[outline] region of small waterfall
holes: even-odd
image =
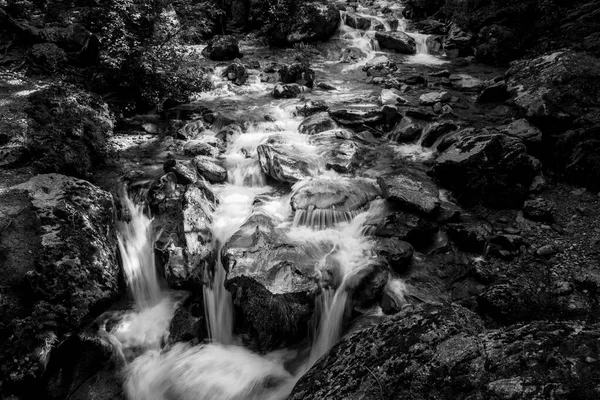
[[[319,230],[332,227],[341,223],[348,223],[361,211],[339,211],[334,208],[330,209],[319,209],[311,208],[306,210],[296,210],[293,222],[293,227],[306,226]]]
[[[409,33],[409,35],[413,37],[415,39],[416,47],[416,51],[417,55],[430,55],[427,43],[428,38],[430,35],[415,33]]]
[[[317,310],[320,314],[320,319],[315,340],[312,346],[308,362],[308,369],[317,362],[319,358],[325,354],[341,337],[347,300],[348,298],[348,293],[342,284],[338,290],[334,290],[330,288],[323,289],[323,291],[317,300]]]
[[[118,243],[124,271],[128,286],[138,309],[142,310],[157,304],[162,297],[155,266],[154,249],[155,238],[152,231],[152,219],[145,215],[141,204],[136,205],[127,195],[121,200],[131,216],[130,222],[121,222],[118,226]]]

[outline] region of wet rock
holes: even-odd
[[[300,379],[289,397],[290,400],[313,400],[326,398],[334,393],[340,398],[370,399],[391,397],[416,399],[432,396],[441,400],[460,399],[517,399],[522,398],[541,399],[553,395],[570,397],[597,396],[599,391],[593,383],[600,375],[594,364],[585,363],[586,356],[597,360],[597,348],[594,343],[599,325],[576,321],[557,322],[540,321],[488,330],[484,330],[482,322],[473,313],[457,305],[445,306],[425,305],[401,312],[385,320],[376,327],[360,330],[345,337],[305,375]],[[592,351],[586,355],[583,348],[588,348]]]
[[[194,183],[198,180],[198,176],[196,170],[191,166],[187,163],[179,160],[169,159],[164,163],[163,168],[166,173],[172,172],[176,177],[178,183],[185,185],[189,184]]]
[[[207,45],[202,51],[203,56],[214,61],[222,61],[233,60],[242,56],[237,39],[235,37],[228,35],[219,35],[212,38]]]
[[[397,52],[405,54],[416,54],[416,44],[415,39],[403,32],[397,31],[395,32],[376,32],[375,37],[381,47],[387,49],[394,50]]]
[[[321,112],[328,111],[329,107],[325,101],[319,100],[309,100],[307,103],[300,107],[296,107],[296,114],[301,116],[308,117],[314,114],[320,113]]]
[[[213,157],[213,158],[219,155],[219,150],[216,144],[206,142],[198,140],[187,141],[183,148],[184,154],[192,157],[200,155],[204,156]]]
[[[422,125],[418,123],[410,117],[404,117],[394,128],[388,135],[390,139],[400,143],[411,142],[415,141],[421,136],[423,129]]]
[[[357,47],[348,47],[350,48],[345,48],[342,52],[341,57],[341,61],[347,63],[357,62],[358,61],[362,59],[367,58],[368,54],[364,51],[361,49]]]
[[[399,173],[391,176],[379,177],[377,181],[381,188],[384,198],[392,202],[400,204],[410,209],[427,214],[431,214],[438,208],[440,203],[439,196],[439,190],[432,180],[425,175],[417,174],[409,174]]]
[[[355,125],[367,125],[381,122],[385,118],[382,109],[354,108],[336,108],[328,110],[330,115],[339,124],[352,126]]]
[[[299,63],[284,66],[279,69],[279,74],[281,82],[285,84],[290,84],[295,83],[301,86],[306,86],[312,88],[314,84],[315,72],[307,66]]]
[[[348,12],[345,16],[345,21],[346,25],[356,29],[363,30],[367,30],[371,27],[371,23],[372,19],[352,12]]]
[[[397,65],[393,62],[386,56],[380,55],[382,56],[377,56],[371,59],[366,63],[364,68],[362,69],[366,72],[369,68],[381,65],[389,65],[391,70],[392,69],[397,69]]]
[[[393,270],[398,273],[404,273],[411,262],[414,250],[411,244],[396,238],[385,238],[377,241],[374,251],[380,257],[386,260]]]
[[[428,125],[423,131],[421,142],[421,145],[425,147],[432,147],[439,139],[448,134],[455,131],[459,128],[453,121],[443,121],[441,122],[436,122]]]
[[[314,3],[302,3],[289,29],[289,33],[286,36],[286,41],[290,44],[302,42],[310,42],[326,40],[335,33],[341,20],[340,14],[337,8],[333,5],[314,2]]]
[[[196,120],[188,123],[177,131],[177,138],[184,140],[192,140],[200,138],[203,134],[203,132],[207,130],[205,123],[201,120]]]
[[[168,197],[170,208],[162,207],[164,211],[156,216],[157,226],[162,227],[161,236],[157,241],[157,249],[163,256],[165,277],[171,288],[192,288],[203,282],[210,267],[214,262],[214,256],[212,244],[212,216],[216,199],[210,188],[203,181],[199,181],[195,184],[189,185],[183,190],[179,190]]]
[[[317,87],[321,89],[326,91],[330,91],[337,90],[337,88],[333,85],[327,82],[319,82],[317,85]]]
[[[394,237],[407,242],[417,247],[421,247],[431,241],[438,228],[437,224],[426,219],[416,213],[408,212],[395,212],[385,217],[381,222],[376,225],[374,232],[374,236],[387,237]]]
[[[296,148],[290,143],[288,143],[284,137],[279,135],[274,135],[269,137],[257,147],[258,156],[261,167],[265,174],[278,181],[286,183],[294,183],[311,175],[311,171],[316,165],[316,161]]]
[[[330,118],[329,114],[326,112],[321,112],[311,116],[307,118],[302,121],[298,128],[299,132],[303,134],[312,135],[337,128],[337,125],[334,120]]]
[[[225,148],[229,148],[243,133],[242,129],[239,125],[231,124],[221,128],[215,136],[216,139],[220,141]]]
[[[569,51],[558,51],[535,58],[516,61],[505,75],[508,91],[514,99],[514,103],[522,112],[525,116],[543,130],[547,129],[550,133],[557,133],[566,130],[577,119],[583,121],[598,121],[592,108],[600,95],[600,91],[595,84],[600,77],[600,60],[586,54]]]
[[[231,64],[227,67],[223,73],[223,77],[227,78],[230,81],[239,86],[245,84],[249,76],[245,66],[240,61],[236,60],[233,64]]]
[[[487,103],[502,102],[508,99],[509,97],[507,90],[505,81],[501,81],[495,82],[485,86],[484,88],[478,96],[476,100],[479,103]]]
[[[3,282],[0,322],[4,328],[4,338],[0,347],[1,371],[5,385],[22,383],[26,378],[33,389],[41,386],[36,380],[42,371],[41,361],[47,361],[49,352],[77,330],[95,313],[111,304],[122,292],[120,269],[117,259],[117,244],[114,223],[114,210],[113,196],[86,181],[57,174],[35,175],[25,183],[5,189],[0,194],[0,256],[2,260]]]
[[[421,95],[419,98],[419,104],[425,106],[429,105],[433,105],[437,103],[446,103],[450,101],[452,97],[448,92],[431,92]]]
[[[519,139],[526,144],[529,149],[537,149],[540,147],[542,140],[542,132],[538,128],[534,126],[525,119],[518,119],[503,127],[500,127],[500,130],[504,133],[508,135]]]
[[[450,223],[445,226],[449,237],[461,250],[477,254],[483,254],[486,247],[493,233],[493,227],[488,221],[470,216],[463,216],[461,222]]]
[[[436,77],[443,77],[447,78],[451,76],[450,72],[446,69],[443,70],[441,70],[430,73],[429,76]]]
[[[206,178],[209,182],[214,183],[220,183],[224,182],[227,178],[227,170],[214,159],[206,156],[199,155],[193,158],[192,163],[200,175]]]
[[[273,94],[274,98],[277,99],[295,98],[303,92],[301,88],[298,84],[292,83],[294,84],[277,84],[274,89]]]
[[[539,162],[527,154],[526,146],[519,140],[505,135],[496,134],[488,135],[472,135],[465,132],[457,137],[453,138],[454,142],[448,147],[443,150],[436,160],[431,172],[443,186],[451,190],[456,194],[460,193],[460,200],[468,204],[478,200],[490,205],[503,206],[520,206],[531,182],[537,173]]]
[[[447,36],[444,42],[444,49],[449,56],[454,57],[463,57],[471,55],[473,52],[474,36],[473,34],[462,29],[456,24],[452,24],[450,28]]]
[[[382,105],[389,105],[393,106],[399,104],[404,104],[408,101],[400,96],[400,92],[395,89],[383,89],[380,94],[380,101]]]
[[[357,157],[361,148],[357,142],[349,139],[354,136],[352,132],[346,130],[339,129],[332,131],[328,131],[313,137],[310,143],[318,146],[322,149],[321,156],[325,161],[326,167],[339,173],[351,173],[358,165],[358,161]]]

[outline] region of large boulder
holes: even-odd
[[[506,73],[506,82],[508,91],[513,97],[514,103],[529,120],[542,129],[543,133],[556,134],[562,132],[576,124],[600,124],[600,114],[597,110],[597,106],[600,102],[600,88],[597,83],[600,78],[600,60],[588,54],[569,51],[559,51],[535,58],[516,61]]]
[[[240,51],[238,42],[235,37],[228,35],[219,35],[211,39],[206,47],[202,51],[203,56],[214,61],[221,61],[234,60],[242,55]]]
[[[405,33],[400,31],[394,32],[376,32],[375,37],[381,47],[387,49],[394,50],[397,52],[405,54],[416,54],[416,43],[414,38]]]
[[[314,84],[315,72],[307,66],[299,63],[295,63],[290,65],[285,65],[280,68],[278,72],[282,83],[288,84],[292,83],[296,83],[302,86],[306,86],[312,88]]]
[[[369,329],[362,329],[345,337],[312,367],[297,383],[288,400],[307,400],[333,398],[363,399],[402,398],[410,399],[433,398],[442,400],[469,399],[504,399],[595,398],[600,395],[598,384],[600,373],[594,364],[599,356],[596,341],[600,326],[577,321],[561,322],[540,321],[484,331],[482,322],[471,312],[457,305],[441,306],[428,305],[402,312]]]
[[[216,159],[209,157],[200,155],[193,158],[192,162],[195,167],[197,172],[202,176],[206,178],[209,182],[214,183],[220,183],[224,182],[227,178],[227,171]]]
[[[381,188],[384,198],[392,202],[397,203],[411,210],[427,214],[430,214],[437,210],[440,204],[439,194],[439,190],[433,181],[426,175],[419,173],[395,173],[391,175],[379,177],[377,180]]]
[[[330,118],[329,114],[326,112],[321,112],[308,117],[302,121],[298,129],[300,133],[310,135],[314,135],[326,131],[334,129],[338,126],[337,125],[334,120]]]
[[[456,137],[453,144],[443,150],[437,158],[431,171],[433,175],[444,186],[453,191],[455,195],[461,202],[468,203],[479,201],[489,205],[498,206],[518,206],[522,203],[530,185],[539,168],[539,161],[528,155],[526,147],[521,141],[515,138],[500,134],[473,134],[465,133]]]
[[[341,19],[339,11],[334,5],[325,3],[313,2],[308,2],[301,5],[297,13],[293,17],[286,36],[286,42],[290,44],[302,42],[310,42],[326,40],[335,33],[339,24]]]
[[[294,183],[307,177],[311,176],[316,166],[316,162],[311,155],[304,153],[301,149],[290,142],[282,135],[274,135],[269,137],[257,147],[257,151],[260,164],[263,171],[266,175],[278,181],[286,183]]]
[[[2,326],[0,351],[2,379],[6,385],[34,380],[44,369],[50,352],[91,317],[101,312],[122,292],[121,280],[117,254],[113,196],[86,181],[57,174],[36,175],[25,183],[0,191],[0,261],[2,265],[3,279],[0,325]],[[24,389],[35,391],[38,383]],[[27,398],[42,398],[38,394]]]
[[[372,19],[366,16],[357,14],[353,12],[348,12],[344,14],[344,20],[345,24],[353,28],[361,30],[369,30],[372,23]]]

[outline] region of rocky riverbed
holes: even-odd
[[[487,30],[499,36],[500,28],[479,27],[479,33],[435,20],[435,10],[417,1],[339,2],[306,5],[284,42],[313,42],[310,58],[297,58],[297,50],[268,47],[253,33],[218,36],[203,45],[190,47],[188,56],[209,72],[212,90],[196,94],[195,101],[168,106],[159,113],[115,116],[101,96],[12,72],[2,72],[0,110],[0,260],[6,278],[0,287],[2,372],[0,391],[5,398],[100,399],[342,399],[434,398],[439,399],[591,399],[599,397],[600,186],[597,150],[600,62],[589,44],[531,54],[506,66],[483,64],[507,57],[505,42],[482,41]],[[565,16],[565,25],[581,14]]]

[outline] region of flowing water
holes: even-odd
[[[212,216],[213,247],[218,257],[214,268],[206,272],[209,283],[204,289],[204,303],[210,340],[201,345],[177,344],[165,347],[170,322],[181,296],[161,290],[154,260],[155,234],[152,229],[152,219],[144,213],[144,209],[127,198],[123,200],[131,215],[131,221],[120,224],[119,243],[126,279],[136,306],[135,311],[121,315],[117,323],[103,326],[103,334],[108,337],[127,364],[124,371],[126,396],[132,400],[185,400],[189,399],[224,400],[276,400],[285,398],[299,378],[341,338],[348,323],[350,299],[366,273],[377,267],[369,234],[372,221],[380,219],[385,207],[381,201],[365,202],[362,193],[349,195],[348,209],[319,209],[314,207],[292,210],[291,197],[305,186],[316,183],[334,191],[343,190],[348,178],[325,168],[324,151],[317,140],[298,133],[301,118],[293,115],[299,100],[274,100],[263,95],[273,87],[251,76],[248,84],[236,89],[221,78],[222,69],[216,69],[213,78],[216,90],[202,95],[203,101],[226,105],[245,116],[258,115],[262,118],[248,119],[244,132],[231,143],[223,156],[228,175],[226,183],[212,187],[220,200]],[[259,213],[271,219],[285,240],[306,255],[320,260],[315,267],[320,291],[316,298],[315,329],[309,351],[283,350],[264,355],[258,355],[243,347],[235,334],[233,298],[224,286],[227,275],[221,261],[221,249],[250,217]],[[368,15],[372,20],[370,30],[362,31],[350,27],[343,22],[335,39],[345,48],[356,48],[363,56],[358,62],[348,63],[338,60],[322,62],[314,68],[340,86],[335,94],[327,93],[327,100],[351,103],[361,92],[370,93],[359,68],[382,52],[374,38],[375,29],[391,30],[393,24],[379,16]],[[261,168],[256,147],[270,139],[281,141],[310,165],[307,176],[291,188],[271,187]],[[442,64],[443,60],[428,53],[426,35],[409,33],[417,42],[418,54],[403,58],[406,64]],[[433,153],[417,144],[389,146],[397,156],[412,162],[423,162]],[[406,287],[400,278],[388,280],[387,290],[403,305]],[[406,29],[405,20],[394,21],[402,31]],[[372,105],[366,100],[362,106]]]

